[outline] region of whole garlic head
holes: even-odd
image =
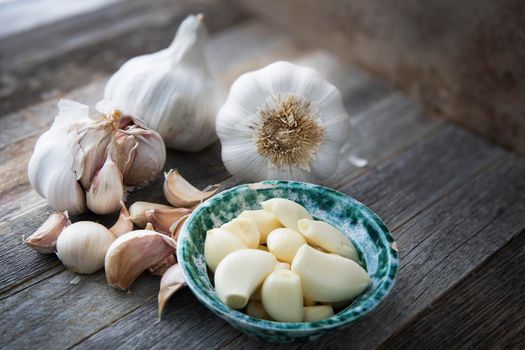
[[[31,185],[41,196],[45,198],[53,209],[62,211],[66,210],[72,215],[80,214],[88,208],[99,215],[113,212],[121,208],[120,201],[125,198],[125,191],[132,186],[144,185],[155,178],[163,168],[166,156],[164,145],[161,137],[155,132],[146,128],[141,120],[124,114],[117,110],[108,110],[103,114],[90,112],[88,107],[75,101],[62,100],[58,103],[59,113],[51,127],[37,141],[28,168],[28,174]]]
[[[100,224],[88,221],[82,221],[73,224],[65,228],[57,239],[56,247],[58,257],[69,270],[76,273],[89,274],[96,272],[104,266],[104,261],[106,253],[111,244],[115,240],[115,236],[106,228]]]
[[[350,129],[350,120],[344,109],[340,94],[336,87],[327,82],[313,69],[299,66],[286,62],[276,62],[256,71],[243,74],[233,84],[226,102],[219,111],[217,118],[217,132],[222,145],[222,159],[229,172],[245,180],[258,181],[269,179],[283,179],[316,182],[325,180],[332,176],[337,167],[339,151],[348,138]]]
[[[167,147],[187,151],[199,151],[216,140],[215,125],[215,116],[221,102],[222,95],[219,84],[210,73],[204,51],[207,34],[202,15],[190,15],[181,23],[174,40],[168,48],[158,52],[133,58],[128,61],[111,77],[106,86],[104,96],[104,101],[131,115],[138,116],[151,128],[155,130],[162,136]]]

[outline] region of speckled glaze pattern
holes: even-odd
[[[203,203],[193,212],[184,225],[178,240],[177,257],[191,290],[200,301],[216,314],[244,333],[269,342],[290,342],[308,339],[313,340],[336,329],[349,325],[365,315],[377,306],[393,287],[399,264],[397,247],[390,233],[382,221],[366,206],[345,194],[317,185],[299,182],[285,181],[266,181],[261,183],[241,185],[222,192]],[[335,226],[351,239],[359,253],[362,263],[372,278],[372,285],[346,308],[330,318],[322,321],[306,323],[284,323],[257,319],[228,307],[219,300],[208,275],[204,255],[204,243],[207,230],[221,225],[237,216],[244,210],[260,209],[259,202],[276,197],[287,198],[304,206],[314,218],[325,221]]]

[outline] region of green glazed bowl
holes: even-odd
[[[374,309],[392,289],[399,264],[397,248],[393,239],[383,222],[367,207],[354,199],[342,193],[315,184],[287,181],[266,181],[261,183],[240,185],[220,193],[200,205],[185,222],[178,239],[177,258],[181,266],[189,287],[198,299],[213,312],[244,333],[269,342],[290,342],[308,339],[312,340],[322,335],[343,327],[348,326]],[[325,221],[335,226],[351,239],[359,253],[361,261],[371,277],[373,284],[347,307],[328,319],[306,323],[284,323],[257,319],[230,308],[220,301],[208,276],[204,255],[204,243],[207,230],[218,227],[234,218],[244,210],[261,209],[259,202],[276,197],[286,198],[301,204],[317,219]]]

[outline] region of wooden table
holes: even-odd
[[[453,125],[423,114],[417,104],[321,49],[297,42],[294,36],[254,19],[219,1],[184,2],[135,0],[117,3],[0,39],[0,229],[0,348],[98,348],[305,348],[383,349],[525,348],[525,160],[490,144]],[[397,282],[390,296],[372,313],[354,325],[314,342],[282,345],[261,343],[244,336],[201,305],[187,288],[172,298],[161,323],[157,319],[158,278],[144,273],[132,286],[131,293],[124,293],[107,286],[103,272],[77,278],[60,264],[55,256],[37,254],[22,243],[23,237],[32,233],[44,220],[51,209],[29,186],[25,169],[36,139],[49,126],[57,112],[56,100],[63,95],[91,105],[100,99],[107,76],[131,56],[160,49],[169,43],[179,22],[189,12],[204,11],[212,36],[208,47],[212,67],[226,87],[240,74],[281,58],[314,67],[340,88],[354,125],[347,153],[367,159],[369,165],[361,169],[344,160],[339,173],[330,185],[358,199],[378,213],[392,231],[400,249],[401,265]],[[166,169],[177,168],[199,188],[219,181],[225,189],[240,182],[228,174],[220,161],[220,146],[216,144],[197,154],[169,151]],[[163,201],[160,179],[129,196],[128,204],[138,200]],[[109,225],[115,216],[101,218],[86,214],[72,220],[92,219]]]

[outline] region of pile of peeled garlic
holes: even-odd
[[[369,275],[361,265],[357,252],[351,241],[339,230],[326,222],[314,220],[306,209],[293,201],[281,198],[274,198],[260,203],[263,209],[244,211],[236,218],[218,228],[207,231],[204,250],[207,265],[214,274],[215,290],[220,300],[233,309],[244,309],[247,314],[253,317],[284,322],[313,322],[331,317],[336,309],[346,305],[368,288],[371,282]]]
[[[122,201],[120,202],[121,210],[115,224],[108,228],[99,223],[90,221],[82,221],[71,223],[67,212],[52,212],[46,221],[29,237],[24,240],[26,244],[40,253],[47,254],[55,253],[64,265],[72,272],[80,274],[93,274],[104,267],[108,284],[118,289],[128,290],[132,283],[146,270],[155,275],[162,276],[159,297],[159,316],[170,296],[178,289],[186,285],[175,256],[178,235],[183,223],[198,204],[214,195],[218,189],[217,185],[211,186],[204,191],[200,191],[184,179],[176,169],[166,173],[163,189],[166,199],[171,205],[143,202],[134,202],[128,210]]]

